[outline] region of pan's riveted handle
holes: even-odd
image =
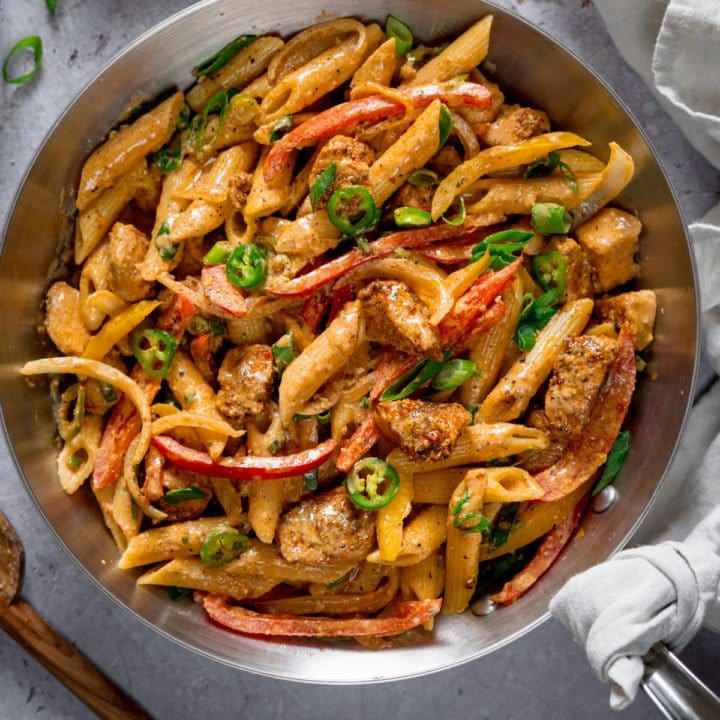
[[[686,666],[664,645],[656,643],[644,657],[645,671],[642,686],[644,691],[668,720],[709,720],[713,718],[720,718],[720,699]]]

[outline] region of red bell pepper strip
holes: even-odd
[[[115,406],[103,433],[94,466],[92,483],[95,489],[101,489],[116,482],[122,473],[124,458],[130,445],[141,429],[141,423],[134,406],[124,395]],[[175,295],[171,304],[158,320],[156,328],[167,332],[180,342],[187,326],[195,313],[195,306],[182,295]],[[144,372],[140,364],[136,363],[131,372],[131,377],[143,390],[149,402],[151,403],[160,388],[161,381],[149,378]]]
[[[329,289],[324,286],[307,298],[300,311],[300,316],[303,322],[316,334],[328,312],[331,300]]]
[[[164,458],[180,469],[215,477],[226,478],[234,480],[275,479],[300,475],[319,466],[331,457],[337,446],[335,440],[329,439],[312,448],[285,456],[248,456],[237,458],[227,457],[217,462],[212,460],[208,454],[184,446],[168,436],[159,435],[152,438],[152,445],[158,449]]]
[[[384,391],[395,381],[417,364],[418,358],[406,354],[394,348],[386,348],[377,367],[374,372],[373,384],[369,396],[371,402],[377,401]]]
[[[557,500],[570,493],[591,477],[594,472],[604,463],[620,430],[629,407],[635,386],[636,366],[632,336],[626,323],[618,336],[619,347],[615,358],[609,369],[607,378],[599,393],[589,418],[579,434],[556,463],[533,478],[545,490],[545,494],[539,502],[548,502]]]
[[[502,591],[490,597],[494,602],[504,605],[512,603],[533,586],[542,575],[550,568],[569,541],[581,518],[590,496],[588,492],[567,516],[546,535],[532,559],[522,570],[503,586]]]
[[[241,318],[247,315],[248,309],[244,293],[230,282],[227,277],[224,265],[205,265],[201,272],[201,282],[204,294],[210,302],[231,315],[235,317]]]
[[[440,223],[424,228],[390,233],[368,244],[371,251],[365,253],[358,248],[354,248],[346,253],[323,264],[289,281],[266,288],[267,292],[277,296],[303,298],[307,297],[323,286],[337,279],[351,270],[373,260],[387,256],[399,248],[413,248],[464,236],[473,237],[479,226],[474,224],[472,216],[468,216],[462,226],[451,226],[445,223]]]
[[[466,349],[479,332],[474,331],[481,316],[485,315],[489,307],[504,290],[515,279],[521,260],[517,260],[498,271],[480,276],[473,284],[456,302],[448,314],[443,318],[438,327],[443,348],[450,351],[454,355]],[[500,319],[501,315],[493,321],[495,322]]]
[[[190,343],[189,348],[194,363],[205,379],[211,386],[214,384],[218,369],[212,349],[211,344],[212,337],[209,333],[196,336]]]
[[[405,104],[381,95],[371,95],[334,106],[322,112],[293,129],[273,145],[264,162],[263,173],[266,182],[270,184],[285,166],[291,153],[296,149],[317,143],[359,123],[375,123],[388,118],[401,115],[405,112]],[[435,83],[397,90],[416,108],[421,109],[437,99],[452,107],[463,105],[475,107],[488,107],[492,101],[492,95],[484,85],[468,82]]]
[[[209,594],[202,599],[203,607],[211,619],[224,626],[241,633],[255,635],[319,637],[363,637],[396,635],[421,625],[439,613],[443,600],[435,599],[397,602],[394,606],[395,616],[368,618],[338,618],[323,616],[298,616],[283,614],[264,614],[238,606],[231,605],[221,596]]]
[[[375,422],[371,411],[367,410],[362,421],[349,439],[342,447],[336,461],[336,467],[340,472],[347,473],[351,470],[355,463],[367,454],[381,437],[381,432]]]
[[[346,303],[352,301],[358,289],[352,284],[346,284],[348,285],[336,286],[333,290],[332,298],[327,322],[328,326],[337,316]]]

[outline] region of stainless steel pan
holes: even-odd
[[[0,266],[0,397],[6,430],[20,470],[43,515],[67,549],[103,589],[154,629],[210,658],[273,677],[328,683],[365,682],[410,677],[457,665],[497,649],[545,620],[548,600],[571,575],[608,558],[624,544],[648,508],[670,460],[690,402],[697,357],[698,317],[693,268],[682,219],[668,182],[642,132],[610,90],[566,50],[516,16],[487,3],[465,0],[385,1],[310,0],[300,3],[259,3],[248,0],[206,0],[167,20],[128,47],[79,95],[53,128],[20,188],[5,231]],[[322,18],[351,14],[383,20],[389,11],[407,20],[418,37],[428,40],[460,30],[488,11],[496,13],[489,63],[506,89],[549,112],[556,126],[575,131],[593,141],[596,154],[606,158],[608,141],[617,140],[636,160],[636,176],[621,200],[639,211],[644,224],[641,286],[656,290],[660,308],[648,372],[644,373],[629,420],[634,436],[633,448],[618,483],[619,501],[604,514],[586,517],[582,539],[575,540],[535,589],[514,605],[486,617],[465,616],[441,619],[434,634],[418,646],[373,653],[351,645],[267,642],[234,635],[209,624],[200,609],[188,604],[170,604],[162,591],[136,588],[133,574],[115,569],[117,553],[89,491],[66,497],[56,480],[53,415],[46,385],[40,381],[32,387],[16,373],[21,363],[47,353],[36,331],[49,266],[71,229],[73,188],[85,155],[106,133],[137,91],[152,95],[189,80],[191,67],[242,31],[290,34]]]

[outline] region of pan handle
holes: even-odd
[[[686,666],[663,644],[655,644],[644,657],[645,671],[641,687],[666,719],[670,720],[706,720],[710,718],[720,718],[720,699]]]

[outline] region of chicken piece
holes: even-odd
[[[405,283],[393,280],[375,280],[360,291],[357,297],[361,301],[365,322],[367,339],[385,345],[393,346],[399,350],[408,354],[437,358],[441,356],[440,338],[436,328],[430,324],[428,309],[408,287]]]
[[[79,291],[64,282],[60,281],[53,284],[48,291],[46,299],[46,309],[45,326],[50,338],[60,351],[67,355],[82,355],[91,336],[81,318]]]
[[[460,403],[436,403],[418,400],[405,399],[396,401],[378,403],[374,413],[375,422],[385,437],[400,448],[413,459],[419,461],[435,461],[447,458],[451,453],[464,427],[468,425],[473,417]]]
[[[272,394],[275,370],[271,349],[265,345],[249,345],[231,349],[224,358],[218,374],[219,388],[216,405],[220,413],[230,419],[240,419],[250,415],[257,415],[263,411]]]
[[[280,551],[284,559],[290,562],[301,562],[318,565],[361,561],[370,553],[374,545],[375,515],[371,512],[361,510],[353,504],[344,488],[339,488],[323,494],[308,497],[284,514],[279,520],[277,539]]]
[[[364,143],[349,137],[341,135],[337,135],[330,139],[319,152],[311,170],[308,182],[310,189],[321,172],[334,162],[336,166],[336,172],[335,181],[328,192],[317,202],[315,210],[324,208],[333,191],[345,187],[353,185],[367,185],[370,165],[374,162],[374,154],[371,148]]]
[[[178,469],[169,463],[164,462],[145,466],[151,475],[159,471],[160,476],[159,480],[163,495],[155,501],[156,506],[168,515],[167,522],[181,522],[197,518],[204,512],[212,497],[212,491],[209,477]],[[177,490],[184,488],[195,488],[206,494],[202,498],[186,500],[174,504],[163,500],[163,496],[170,491]],[[150,481],[152,485],[157,485],[153,478],[149,480],[146,477],[146,482]]]
[[[386,207],[386,210],[391,217],[395,209],[401,207],[408,207],[417,208],[429,212],[431,211],[432,199],[437,186],[431,184],[423,186],[414,186],[408,182],[400,187]]]
[[[547,114],[543,111],[518,105],[503,105],[494,121],[474,124],[473,128],[479,140],[489,146],[511,145],[549,131],[550,123]]]
[[[428,162],[427,166],[434,171],[443,177],[447,175],[463,162],[463,158],[459,151],[452,144],[445,144],[441,150]]]
[[[593,285],[595,293],[606,292],[638,276],[640,267],[634,260],[634,256],[638,249],[638,237],[642,227],[641,223],[634,215],[616,208],[606,208],[576,229],[576,238],[584,250],[591,264]]]
[[[505,97],[498,85],[485,78],[477,69],[473,69],[470,73],[468,79],[472,82],[476,82],[485,86],[491,92],[491,102],[490,106],[483,108],[464,106],[455,109],[470,125],[474,130],[476,125],[488,124],[494,121],[497,117],[501,109],[504,105]]]
[[[230,178],[228,186],[229,197],[233,206],[240,211],[244,210],[252,184],[252,177],[251,173],[241,172]]]
[[[565,340],[565,348],[555,361],[545,400],[545,410],[549,423],[556,429],[574,436],[580,431],[587,420],[598,393],[604,382],[608,368],[616,355],[617,345],[616,340],[600,335],[582,335]]]
[[[532,474],[538,473],[554,464],[563,454],[571,439],[570,431],[559,430],[549,421],[545,412],[539,408],[534,408],[528,414],[526,422],[528,426],[541,430],[546,433],[549,441],[548,447],[529,453],[522,463],[522,468]]]
[[[152,289],[153,284],[142,279],[137,267],[145,258],[149,242],[146,236],[138,230],[134,226],[116,222],[109,233],[109,242],[110,264],[109,283],[110,289],[126,302],[135,302],[148,296]]]
[[[567,263],[567,285],[565,293],[560,297],[560,302],[564,303],[583,298],[593,298],[593,289],[591,275],[591,266],[581,246],[573,239],[566,237],[555,237],[547,246],[547,251],[558,251],[562,253]]]
[[[628,322],[633,336],[635,350],[643,350],[653,341],[653,330],[656,313],[656,297],[654,292],[650,290],[640,290],[602,299],[596,302],[594,310],[599,320],[611,322],[619,329],[624,322]]]

